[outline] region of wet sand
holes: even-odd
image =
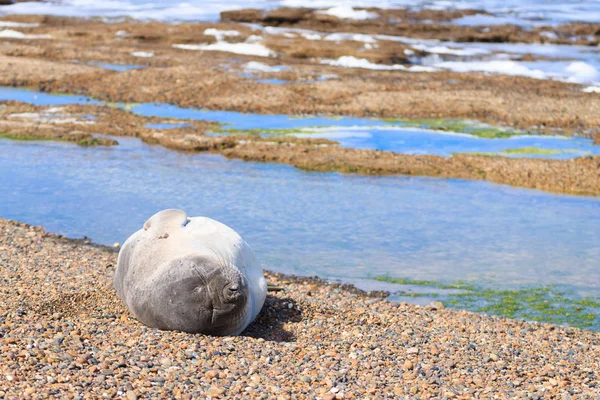
[[[34,398],[57,397],[82,398],[114,397],[131,399],[147,397],[210,398],[376,398],[561,398],[567,396],[592,400],[600,394],[597,374],[600,369],[600,333],[573,328],[511,320],[460,311],[391,303],[351,288],[316,280],[266,273],[268,280],[285,290],[271,293],[258,319],[239,337],[221,338],[150,329],[137,322],[122,305],[111,285],[117,255],[114,249],[56,236],[22,223],[0,220],[0,269],[4,272],[0,287],[0,396],[7,398]]]

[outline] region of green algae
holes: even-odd
[[[101,146],[109,146],[119,144],[115,140],[102,138],[97,138],[93,137],[89,138],[85,138],[78,140],[71,140],[68,138],[62,138],[39,136],[23,135],[19,135],[4,133],[0,133],[0,139],[5,139],[19,141],[58,141],[62,142],[75,143],[80,146],[84,147]]]
[[[406,285],[410,285],[430,287],[441,289],[473,290],[477,290],[475,286],[465,281],[459,281],[449,284],[435,281],[423,280],[416,280],[408,278],[397,278],[386,275],[373,278],[376,279],[374,280],[390,283]]]
[[[96,138],[92,137],[94,138],[90,138],[82,139],[76,142],[79,146],[85,147],[100,146],[108,146],[115,145],[118,143],[115,141],[110,139]]]
[[[426,129],[431,129],[459,133],[463,133],[483,138],[493,139],[498,138],[508,138],[514,136],[533,134],[530,132],[522,131],[504,127],[492,126],[476,121],[457,119],[403,119],[384,119],[386,123],[400,124],[404,126],[415,127]]]
[[[417,280],[406,278],[394,278],[387,276],[376,277],[375,280],[406,285],[411,285],[443,290],[442,292],[412,293],[400,292],[399,297],[444,297],[443,303],[449,308],[462,309],[510,318],[518,318],[533,321],[561,324],[587,329],[600,330],[600,297],[579,297],[569,290],[552,285],[511,289],[498,289],[486,288],[462,281],[448,284],[435,281]],[[461,292],[443,293],[444,289],[457,289]]]
[[[524,147],[522,148],[516,148],[503,150],[501,153],[502,154],[534,155],[550,155],[559,154],[565,152],[569,152],[569,150],[546,149],[535,147]],[[576,150],[570,150],[571,152]]]
[[[18,141],[46,141],[53,140],[53,138],[49,137],[34,136],[28,135],[17,135],[5,133],[0,133],[0,138]]]

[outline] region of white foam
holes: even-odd
[[[131,55],[135,57],[148,58],[152,57],[154,56],[154,52],[150,52],[138,51],[136,52],[132,52]]]
[[[263,63],[252,61],[250,62],[249,62],[244,65],[244,69],[247,71],[258,72],[279,72],[283,70],[288,68],[284,66],[271,66]]]
[[[293,7],[326,8],[325,12],[339,16],[361,19],[378,16],[374,13],[356,10],[352,7],[364,8],[369,7],[390,8],[433,9],[452,10],[468,8],[484,10],[497,15],[493,17],[479,15],[459,19],[458,23],[488,25],[500,23],[511,23],[534,26],[540,24],[548,25],[562,22],[579,21],[597,23],[600,10],[600,3],[596,0],[554,0],[550,1],[530,0],[466,0],[454,1],[432,0],[255,0],[251,2],[239,0],[232,0],[225,2],[221,0],[185,0],[181,1],[147,0],[62,0],[43,2],[24,2],[0,7],[0,13],[9,14],[42,14],[81,17],[128,17],[145,20],[150,19],[166,21],[218,21],[220,12],[251,7],[259,9],[270,9],[282,6]]]
[[[321,40],[321,35],[316,33],[301,33],[301,36],[306,39],[309,40]]]
[[[38,25],[40,24],[34,23],[24,23],[9,21],[0,21],[0,27],[17,28],[32,28],[40,26]]]
[[[592,82],[600,80],[600,74],[598,70],[593,66],[587,63],[579,61],[575,61],[570,64],[565,70],[570,76],[567,77],[567,81],[574,83],[585,83]]]
[[[186,50],[205,51],[219,51],[232,53],[246,55],[252,55],[262,57],[273,57],[277,54],[270,49],[258,43],[238,43],[216,42],[218,43],[206,44],[174,44],[172,47]]]
[[[262,41],[263,39],[263,37],[258,35],[250,35],[250,36],[246,38],[245,43],[258,43]]]
[[[439,62],[432,65],[438,68],[441,68],[463,73],[466,72],[479,72],[496,73],[508,75],[512,75],[525,76],[538,79],[544,79],[548,76],[545,72],[539,69],[531,69],[514,61],[508,60],[493,60],[491,61],[477,61],[471,62],[455,61]]]
[[[436,68],[440,68],[462,73],[469,72],[480,72],[518,76],[523,76],[538,79],[551,79],[573,83],[582,84],[594,84],[600,81],[600,73],[596,67],[588,63],[580,61],[570,62],[565,67],[565,62],[531,62],[527,63],[510,60],[491,60],[489,61],[451,61],[433,62],[429,65]],[[540,68],[535,68],[536,64]]]
[[[21,32],[9,29],[5,29],[5,30],[0,31],[0,38],[21,39],[48,39],[52,37],[49,35],[31,35],[25,34]]]
[[[374,19],[380,16],[376,13],[371,12],[364,10],[356,10],[350,6],[344,5],[340,5],[324,10],[319,11],[316,13],[334,16],[341,19],[361,20]]]
[[[61,112],[65,110],[63,107],[52,107],[45,110],[43,111],[46,113],[56,113]]]
[[[234,30],[220,30],[213,28],[209,28],[204,31],[204,35],[211,36],[215,36],[218,41],[222,40],[226,37],[234,37],[242,35],[238,31]]]
[[[600,86],[589,86],[582,89],[583,92],[588,93],[600,93]]]
[[[480,26],[507,25],[527,26],[532,25],[543,25],[543,22],[539,21],[533,21],[519,18],[512,15],[500,16],[494,15],[476,14],[474,15],[464,16],[460,18],[452,20],[452,23],[463,26]]]
[[[328,41],[345,41],[343,40],[358,41],[368,43],[376,43],[377,41],[370,35],[365,34],[343,33],[334,33],[326,36],[324,39]]]
[[[460,49],[450,48],[446,46],[429,46],[422,44],[415,44],[411,46],[416,50],[431,53],[440,54],[444,54],[462,56],[472,56],[479,55],[488,54],[491,52],[485,49],[479,48],[466,48]]]
[[[433,72],[437,70],[433,67],[423,66],[412,66],[408,67],[396,64],[395,65],[375,64],[364,58],[357,58],[353,56],[342,56],[336,60],[326,59],[319,60],[321,64],[325,64],[348,68],[357,68],[375,70],[400,70],[412,72]]]
[[[545,37],[549,39],[554,40],[558,38],[558,36],[555,32],[547,31],[542,31],[541,33],[540,31],[540,36]]]

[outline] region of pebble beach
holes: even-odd
[[[426,307],[386,301],[377,293],[365,293],[354,288],[317,279],[266,273],[267,280],[283,290],[270,293],[258,319],[239,337],[215,337],[149,329],[134,319],[118,298],[111,284],[118,253],[113,249],[44,232],[42,228],[0,218],[0,398],[12,399],[29,398],[160,398],[363,399],[404,398],[408,399],[493,398],[548,398],[599,399],[600,333],[573,328],[508,319],[446,309],[437,303]]]

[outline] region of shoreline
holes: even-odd
[[[325,399],[342,398],[426,397],[441,396],[464,398],[497,396],[504,397],[559,396],[565,394],[591,399],[599,394],[597,370],[600,353],[600,333],[549,324],[532,323],[460,311],[394,303],[310,278],[267,275],[270,281],[284,288],[282,292],[271,292],[258,319],[239,337],[220,338],[149,329],[134,320],[116,296],[111,283],[117,256],[114,250],[46,233],[39,227],[0,219],[0,264],[4,272],[0,317],[0,391],[5,397],[68,396],[82,395],[131,398],[155,395],[220,398],[266,396],[283,399],[305,396]]]

